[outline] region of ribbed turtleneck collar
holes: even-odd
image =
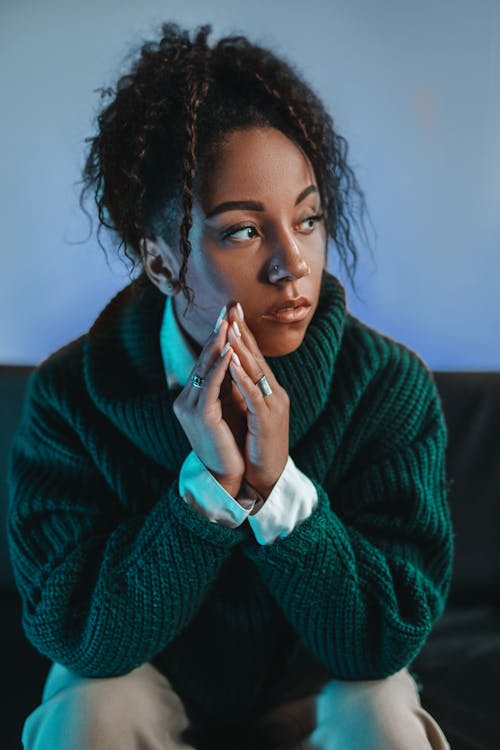
[[[85,378],[90,396],[101,412],[135,443],[146,455],[172,471],[178,469],[190,449],[187,439],[172,410],[172,405],[180,389],[169,390],[166,383],[159,336],[164,310],[165,297],[154,285],[150,284],[138,293],[131,284],[117,294],[102,312],[86,336],[84,347]],[[290,448],[294,446],[313,424],[326,404],[346,318],[345,293],[339,281],[325,270],[323,277],[318,306],[300,347],[289,355],[265,358],[290,398]]]

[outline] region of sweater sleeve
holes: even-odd
[[[14,573],[23,604],[23,624],[28,639],[42,654],[85,676],[111,676],[125,673],[155,656],[189,624],[200,608],[221,567],[236,546],[252,533],[248,528],[229,529],[209,522],[183,501],[178,492],[178,477],[172,475],[163,492],[147,502],[147,512],[140,512],[140,498],[136,498],[135,509],[127,508],[112,490],[82,444],[75,426],[68,423],[63,409],[45,389],[38,372],[34,374],[20,425],[12,446],[9,465],[9,546]]]
[[[303,642],[336,678],[351,680],[376,679],[391,675],[411,663],[422,647],[436,619],[442,613],[450,584],[453,545],[444,467],[446,429],[434,383],[421,362],[408,354],[402,367],[394,362],[373,381],[344,427],[344,436],[322,482],[312,477],[320,498],[317,509],[286,538],[279,538],[270,546],[259,546],[251,539],[242,546],[245,554],[252,560],[269,590]]]

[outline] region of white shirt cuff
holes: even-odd
[[[289,455],[284,471],[264,503],[258,507],[258,502],[248,519],[258,543],[262,545],[272,544],[278,537],[286,537],[293,529],[310,515],[318,504],[318,498],[316,488],[312,482],[295,464]]]
[[[212,522],[231,528],[236,528],[244,522],[256,503],[252,500],[243,500],[244,505],[232,497],[215,478],[192,450],[186,458],[181,468],[179,479],[179,493],[184,500]]]
[[[290,456],[280,478],[265,501],[251,486],[244,481],[236,500],[226,491],[208,470],[192,450],[186,458],[181,468],[179,479],[179,493],[184,500],[212,522],[231,528],[239,527],[247,518],[258,543],[262,545],[272,544],[278,537],[285,537],[300,523],[312,513],[318,502],[317,491],[310,479],[298,469]]]

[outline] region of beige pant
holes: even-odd
[[[82,678],[58,664],[53,665],[46,682],[42,704],[27,718],[22,737],[25,750],[189,750],[208,747],[188,734],[194,731],[181,700],[165,677],[152,664],[147,663],[123,676],[110,678]],[[408,671],[404,670],[384,680],[347,682],[329,679],[320,681],[314,692],[296,698],[297,689],[285,690],[283,700],[272,704],[276,707],[261,715],[254,725],[255,740],[249,740],[249,730],[243,729],[240,738],[229,743],[233,749],[320,750],[449,750],[449,745],[437,723],[421,706],[415,683]],[[223,742],[210,745],[215,748],[224,747]]]

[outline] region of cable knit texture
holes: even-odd
[[[319,305],[301,346],[290,355],[266,360],[290,396],[290,454],[297,465],[314,483],[320,496],[317,508],[288,535],[265,547],[258,544],[247,521],[233,530],[207,520],[178,495],[179,470],[191,447],[171,407],[179,391],[167,389],[158,339],[165,299],[152,284],[141,298],[127,286],[109,303],[88,333],[47,358],[33,373],[9,463],[9,541],[14,572],[22,600],[25,634],[41,653],[86,676],[121,675],[150,659],[166,674],[189,708],[213,719],[231,716],[236,720],[250,715],[263,689],[282,673],[298,638],[335,678],[359,680],[386,677],[412,662],[444,607],[451,574],[452,538],[444,469],[446,430],[436,389],[429,370],[413,352],[363,324],[346,311],[343,287],[325,271]]]

